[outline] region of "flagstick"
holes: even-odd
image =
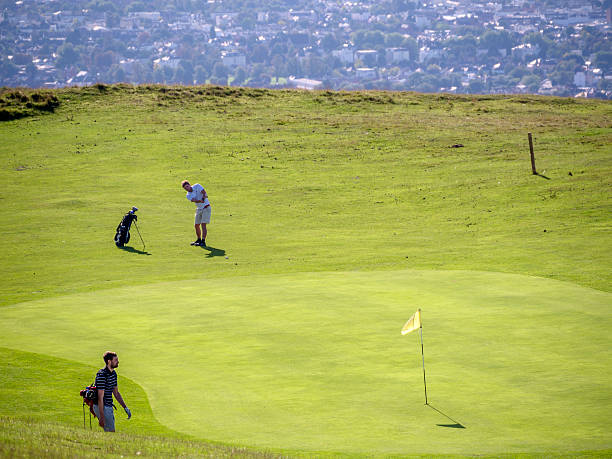
[[[428,405],[427,395],[426,380],[425,368],[424,359],[423,337],[422,332],[422,326],[421,324],[420,331],[421,344],[422,352],[423,372],[424,381],[425,397],[425,405]]]

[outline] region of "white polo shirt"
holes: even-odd
[[[202,200],[202,194],[203,188],[200,184],[196,183],[197,184],[192,185],[192,191],[186,193],[186,198],[190,201],[195,198],[197,200]],[[199,202],[195,203],[198,209],[203,208],[210,205],[210,203],[207,196],[204,198],[204,202]]]

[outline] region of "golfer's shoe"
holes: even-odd
[[[194,246],[198,246],[201,245],[202,241],[199,239],[197,240],[193,242],[192,241],[190,245]]]
[[[200,242],[200,246],[205,247],[206,247],[206,243],[204,239],[203,238]]]

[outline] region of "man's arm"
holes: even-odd
[[[195,198],[192,199],[192,202],[198,203],[202,203],[205,202],[206,198],[208,197],[206,192],[203,188],[201,192],[202,194],[202,199],[200,200],[198,200]]]
[[[192,198],[191,201],[195,203],[203,203],[207,197],[207,194],[204,188],[198,185],[197,190],[201,192],[202,196],[202,198],[203,199],[199,200],[196,198]]]
[[[124,409],[126,408],[126,405],[121,395],[118,390],[118,388],[116,385],[113,389],[113,394],[115,398]]]
[[[132,418],[131,417],[131,412],[125,403],[119,391],[117,386],[116,385],[113,389],[113,394],[115,398],[123,408],[128,416],[128,419]]]
[[[196,203],[201,202],[200,199],[199,201],[196,194],[196,197],[191,198],[190,201]]]
[[[105,390],[103,389],[98,389],[98,401],[99,415],[99,419],[98,421],[100,426],[103,427],[105,426],[104,419],[104,408],[103,401]]]

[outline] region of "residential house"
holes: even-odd
[[[332,51],[332,56],[336,57],[344,64],[348,64],[353,65],[354,61],[354,49],[345,44],[341,49]]]
[[[246,56],[243,52],[235,51],[226,51],[222,52],[221,57],[223,64],[228,67],[246,67]]]
[[[519,59],[523,62],[530,57],[539,55],[540,51],[539,45],[533,45],[528,43],[526,44],[522,44],[511,49],[511,55]]]
[[[295,88],[300,89],[311,90],[320,89],[324,83],[322,81],[304,78],[298,78],[290,77],[288,81],[288,85]]]
[[[359,67],[361,68],[356,68],[356,77],[360,80],[373,80],[378,78],[378,72],[376,68],[369,68]]]
[[[378,53],[376,50],[357,50],[355,53],[355,60],[357,60],[363,64],[371,66],[376,66]]]
[[[586,73],[584,72],[576,72],[573,79],[573,82],[576,87],[585,87],[586,85]]]
[[[392,64],[398,64],[404,62],[410,62],[410,53],[409,49],[405,48],[386,48],[386,57],[387,63]]]
[[[433,58],[437,58],[441,56],[441,49],[432,49],[428,47],[422,47],[419,51],[419,63],[422,63],[428,60]]]

